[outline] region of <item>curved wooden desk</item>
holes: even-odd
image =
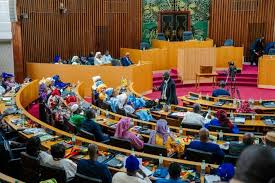
[[[70,138],[72,137],[72,134],[66,132],[58,129],[47,124],[34,117],[25,110],[25,107],[29,104],[34,101],[34,99],[38,98],[38,90],[34,90],[39,88],[38,87],[38,82],[37,80],[30,83],[24,87],[20,89],[16,96],[16,104],[20,110],[22,110],[23,115],[30,119],[35,123],[46,129],[53,131],[56,135],[65,137]],[[105,151],[109,149],[128,155],[132,153],[130,152],[132,151],[124,149],[108,145],[90,140],[77,136],[76,139],[78,143],[92,143],[97,145],[99,149],[100,150]],[[200,169],[201,163],[184,160],[182,160],[171,158],[164,157],[163,159],[164,161],[164,165],[167,166],[171,163],[173,162],[177,162],[181,164],[184,164],[194,166],[198,170]],[[135,154],[140,157],[153,159],[157,160],[161,157],[141,152],[136,152]],[[59,142],[59,140],[55,140],[57,141],[47,141],[42,143],[42,144],[45,148],[49,149],[51,145]],[[17,117],[12,115],[5,118],[5,120],[10,126],[11,122],[11,119]],[[84,88],[83,87],[82,89],[81,84],[77,86],[76,90],[80,93],[82,93]],[[217,165],[207,164],[207,167],[217,168]],[[124,171],[121,169],[117,169],[111,168],[112,170],[117,171]],[[30,138],[32,136],[30,135],[25,135],[26,138]],[[11,126],[16,130],[18,130],[15,126]],[[24,98],[24,96],[28,96],[26,95],[30,95],[26,98]]]
[[[270,130],[275,128],[275,126],[273,125],[266,125],[264,122],[263,118],[266,117],[274,118],[275,120],[275,115],[273,114],[256,114],[254,120],[252,120],[252,114],[238,113],[234,113],[233,112],[234,116],[247,118],[244,124],[237,124],[238,127],[242,130],[258,132],[266,132]],[[159,118],[163,118],[167,119],[168,123],[172,121],[173,121],[173,124],[179,124],[175,126],[179,126],[180,123],[182,119],[180,117],[176,123],[174,119],[169,118],[169,113],[171,112],[166,112],[162,110],[160,111],[152,111],[152,113],[155,117]],[[171,105],[171,111],[173,112],[177,112],[178,110],[185,111],[192,111],[192,107],[186,107],[175,105]],[[134,84],[132,83],[129,88],[131,92],[137,96],[141,97],[141,94],[137,93],[133,88]],[[211,115],[215,116],[216,111],[211,110]],[[146,100],[150,100],[149,98],[143,97]],[[209,97],[214,99],[212,100],[216,100],[216,98],[215,97]],[[207,110],[202,110],[203,112],[207,112]],[[206,98],[206,96],[205,96],[201,98]],[[191,101],[193,100],[188,99]],[[233,104],[233,99],[232,102]]]
[[[17,183],[15,182],[20,183],[24,183],[24,182],[11,177],[0,172],[0,183],[1,181],[1,180],[9,183]]]

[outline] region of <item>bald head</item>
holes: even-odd
[[[202,142],[207,142],[209,139],[209,130],[205,128],[201,128],[199,132],[200,140]]]
[[[96,161],[97,159],[98,147],[94,144],[89,144],[88,149],[88,151],[90,159]]]
[[[243,143],[247,145],[251,145],[254,144],[254,134],[252,133],[245,133],[243,137]]]
[[[194,104],[193,107],[193,112],[196,113],[200,113],[201,111],[201,105],[199,104]]]

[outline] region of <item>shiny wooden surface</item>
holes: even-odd
[[[242,47],[224,46],[220,47],[217,47],[216,50],[216,68],[219,69],[228,69],[228,62],[233,61],[234,61],[235,65],[238,69],[242,69],[243,65],[244,48]]]
[[[209,39],[210,40],[202,41],[193,40],[189,41],[173,42],[158,40],[152,40],[152,47],[155,48],[166,48],[168,51],[168,58],[169,68],[173,68],[177,67],[178,55],[178,49],[185,48],[209,48],[213,47],[213,40]]]
[[[22,38],[22,46],[24,62],[42,62],[47,63],[52,61],[53,57],[57,54],[66,59],[75,55],[82,55],[87,56],[90,51],[99,51],[104,52],[107,48],[113,57],[118,58],[121,47],[138,48],[141,41],[142,9],[142,0],[118,0],[114,1],[92,0],[57,0],[52,2],[41,0],[17,0],[17,10],[18,16],[22,13],[28,13],[28,19],[23,20],[20,25],[22,30],[21,36]],[[60,3],[63,3],[67,11],[65,14],[60,13]]]
[[[61,80],[65,82],[76,83],[79,81],[83,81],[87,87],[85,87],[85,96],[91,96],[91,87],[93,83],[92,77],[99,75],[107,86],[117,88],[115,87],[120,86],[121,79],[125,78],[129,81],[137,83],[135,89],[141,93],[148,92],[152,90],[152,64],[145,62],[141,63],[143,64],[137,65],[133,65],[128,67],[112,66],[94,66],[78,65],[56,64],[32,63],[27,63],[27,72],[29,76],[33,79],[41,79],[44,77],[51,77],[57,74],[61,77]]]
[[[125,56],[125,53],[129,52],[130,54],[130,58],[132,61],[132,62],[137,64],[138,63],[142,61],[147,61],[152,63],[152,70],[155,71],[162,70],[166,70],[170,69],[169,65],[168,56],[168,52],[167,48],[154,48],[146,50],[133,49],[127,48],[121,48],[120,51],[120,55],[121,57]]]
[[[215,65],[216,59],[216,48],[186,48],[182,49],[178,49],[178,61],[177,68],[178,74],[181,79],[184,83],[195,83],[196,73],[200,72],[200,66],[212,66],[214,72],[216,69]],[[204,81],[209,81],[209,79],[208,79]]]
[[[271,56],[265,55],[263,57],[259,59],[258,74],[258,87],[261,88],[266,88],[275,89],[275,74],[274,70],[275,66],[275,56]]]
[[[17,183],[15,182],[19,183],[23,183],[23,181],[18,180],[11,177],[0,172],[0,180],[2,180],[9,183]]]
[[[211,0],[210,16],[209,21],[209,37],[212,38],[217,46],[223,46],[225,39],[233,39],[236,46],[244,47],[244,53],[245,57],[249,57],[250,52],[249,50],[252,44],[255,40],[257,38],[264,36],[266,40],[265,41],[266,43],[274,41],[274,33],[275,1],[273,0],[259,0],[255,1],[251,0]]]

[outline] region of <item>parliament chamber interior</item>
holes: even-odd
[[[215,183],[219,182],[242,183],[275,183],[275,0],[0,0],[0,176],[0,182],[17,183],[152,183]]]

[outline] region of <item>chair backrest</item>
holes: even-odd
[[[167,156],[167,150],[164,146],[154,145],[146,143],[144,143],[144,153],[152,154],[157,155],[163,154],[161,155],[165,157]]]
[[[55,167],[47,165],[40,165],[41,177],[40,179],[43,180],[47,180],[52,178],[57,179],[55,180],[59,183],[65,183],[66,181],[66,173],[64,169],[57,167]]]
[[[231,39],[227,39],[226,41],[225,39],[224,46],[234,46],[234,41]]]
[[[183,128],[192,129],[198,129],[198,130],[202,128],[203,127],[199,125],[189,124],[182,123],[181,125]]]
[[[91,133],[84,130],[85,129],[80,129],[78,133],[78,135],[84,138],[86,138],[91,140],[95,140],[95,138],[94,134]]]
[[[200,73],[203,74],[207,74],[212,73],[213,69],[213,66],[202,66],[201,64],[200,69]]]
[[[66,119],[64,119],[64,125],[67,132],[74,133],[74,135],[77,131],[77,127],[72,123]]]
[[[227,155],[225,155],[224,158],[224,162],[227,163],[233,163],[231,164],[236,165],[237,159],[238,161],[239,156]]]
[[[130,141],[116,137],[112,136],[111,138],[110,136],[110,145],[126,149],[130,150],[132,149],[132,145],[131,145]]]
[[[227,127],[216,126],[210,125],[209,124],[209,129],[208,127],[209,131],[221,131],[225,133],[231,133],[231,129]]]
[[[76,174],[74,180],[73,178],[73,183],[81,183],[79,182],[84,183],[102,183],[102,180],[90,177],[77,173]]]
[[[126,113],[124,109],[120,109],[118,106],[117,111],[117,113],[123,116],[126,116]]]
[[[187,31],[183,32],[183,39],[184,41],[191,40],[193,39],[193,35],[191,31]]]
[[[40,178],[40,170],[39,172],[40,163],[39,159],[35,157],[29,155],[25,152],[21,152],[21,163],[23,171],[21,172],[23,173],[22,175],[23,181],[28,182],[38,182]]]
[[[157,35],[157,39],[160,40],[166,40],[165,35],[164,37],[164,33],[158,33]]]
[[[268,55],[275,55],[275,48],[270,48],[272,49],[269,49]]]
[[[202,151],[190,148],[187,148],[186,151],[186,155],[185,153],[187,160],[189,160],[198,162],[202,162],[204,159],[206,163],[213,163],[213,154],[209,152]]]
[[[121,66],[121,64],[120,60],[116,59],[112,59],[111,62],[112,66]]]
[[[149,49],[150,48],[150,44],[146,42],[141,42],[140,44],[140,48],[141,50],[145,49]]]

